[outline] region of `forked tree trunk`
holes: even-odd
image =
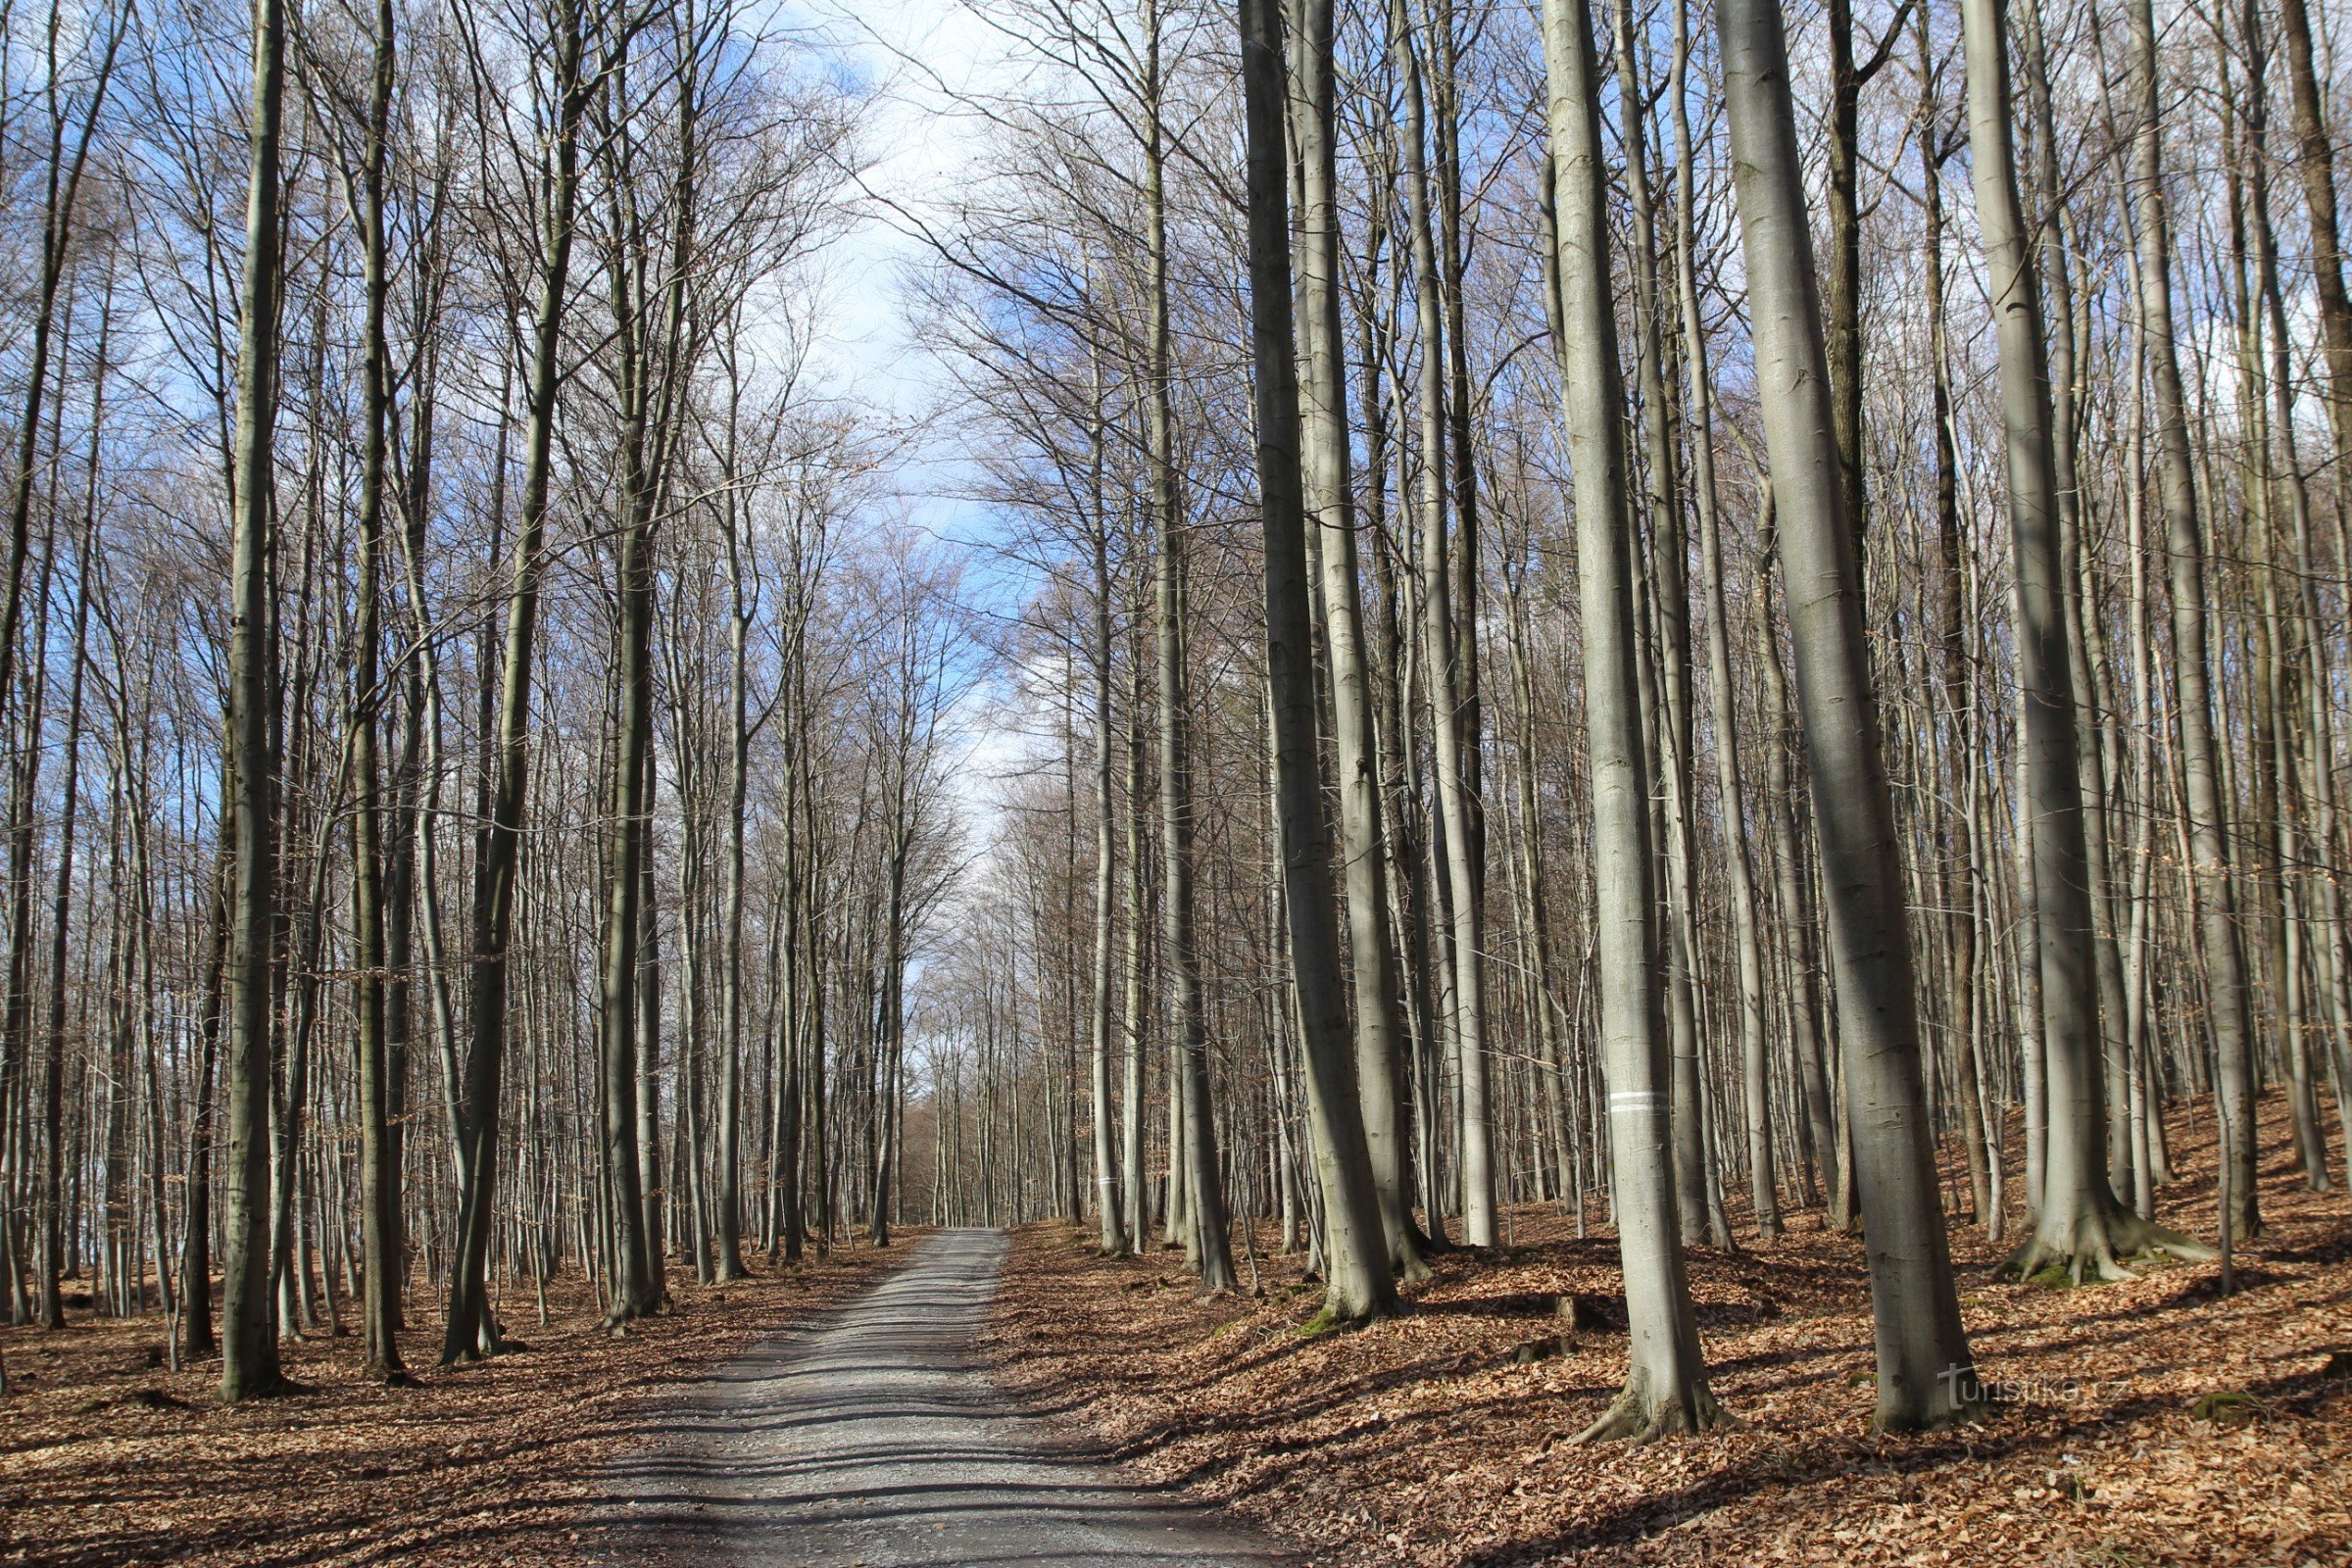
[[[1450,896],[1450,974],[1460,1097],[1462,1216],[1465,1239],[1470,1246],[1493,1247],[1499,1241],[1485,1038],[1484,933],[1477,838],[1464,729],[1463,666],[1446,528],[1447,453],[1444,307],[1434,229],[1434,196],[1426,157],[1428,130],[1423,76],[1409,17],[1401,0],[1394,0],[1390,24],[1408,114],[1402,136],[1420,342],[1417,395],[1420,440],[1419,522],[1423,659],[1428,689],[1446,890]]]
[[[1974,698],[1969,676],[1964,610],[1961,524],[1947,337],[1941,165],[1951,148],[1943,141],[1939,74],[1925,10],[1916,14],[1915,32],[1921,55],[1921,190],[1925,223],[1925,316],[1929,347],[1938,576],[1937,593],[1940,690],[1945,749],[1964,777],[1972,777],[1979,764],[1970,743]],[[1954,779],[1941,811],[1951,841],[1939,858],[1937,877],[1947,945],[1951,1037],[1955,1042],[1961,1132],[1970,1183],[1972,1214],[1989,1233],[1998,1234],[1977,1070],[1975,987],[1978,954],[1976,846],[1967,787]]]
[[[535,633],[543,571],[557,401],[563,382],[562,349],[578,195],[578,136],[594,91],[585,78],[586,24],[579,0],[558,0],[551,50],[557,124],[544,167],[546,213],[531,342],[520,526],[511,558],[490,794],[476,848],[468,1012],[469,1035],[460,1114],[465,1162],[442,1353],[443,1364],[476,1358],[491,1327],[485,1275],[494,1206],[500,1093],[507,1038],[508,965],[518,884],[529,771],[528,749]]]

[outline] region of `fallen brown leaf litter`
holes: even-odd
[[[1636,1448],[1568,1443],[1617,1390],[1625,1348],[1612,1238],[1575,1239],[1564,1216],[1518,1209],[1498,1255],[1446,1254],[1404,1318],[1358,1332],[1303,1336],[1318,1299],[1298,1259],[1256,1255],[1245,1268],[1263,1294],[1200,1300],[1173,1254],[1105,1262],[1058,1226],[1027,1231],[1007,1274],[991,1348],[1011,1391],[1092,1437],[1141,1478],[1250,1514],[1326,1568],[1482,1568],[1544,1563],[2352,1564],[2352,1228],[2346,1196],[2303,1193],[2280,1122],[2266,1117],[2265,1236],[2240,1250],[2242,1293],[2218,1298],[2212,1264],[2161,1266],[2133,1283],[2062,1291],[1991,1279],[1999,1250],[1955,1224],[1965,1316],[1996,1409],[1984,1424],[1936,1437],[1873,1438],[1868,1290],[1857,1243],[1805,1230],[1730,1254],[1694,1252],[1692,1280],[1716,1390],[1741,1424],[1731,1432]],[[577,1281],[552,1297],[550,1324],[510,1301],[526,1351],[390,1391],[362,1380],[351,1339],[289,1346],[289,1372],[315,1392],[231,1411],[212,1402],[217,1365],[163,1370],[161,1319],[75,1323],[63,1334],[0,1328],[17,1394],[0,1407],[0,1561],[66,1565],[423,1562],[571,1568],[595,1553],[598,1466],[661,1437],[662,1400],[770,1331],[864,1289],[892,1259],[860,1250],[714,1291],[676,1285],[679,1309],[611,1340]],[[2176,1142],[2190,1177],[2168,1190],[2163,1217],[2195,1235],[2212,1230],[2210,1149],[2184,1127]]]
[[[2240,1294],[2219,1298],[2215,1264],[2153,1266],[2137,1281],[2066,1290],[1994,1278],[2001,1253],[1972,1225],[1952,1222],[1965,1318],[1993,1409],[1986,1421],[1949,1434],[1876,1438],[1869,1293],[1861,1245],[1801,1214],[1788,1237],[1691,1253],[1691,1280],[1714,1389],[1740,1425],[1725,1433],[1636,1447],[1570,1443],[1619,1390],[1626,1348],[1613,1236],[1576,1239],[1568,1216],[1519,1208],[1498,1254],[1446,1253],[1401,1318],[1353,1332],[1307,1334],[1320,1298],[1298,1257],[1244,1260],[1260,1293],[1200,1299],[1175,1252],[1105,1261],[1066,1226],[1028,1229],[1009,1268],[991,1348],[1012,1393],[1066,1423],[1134,1475],[1192,1501],[1235,1506],[1324,1568],[1497,1568],[1506,1564],[2345,1564],[2352,1553],[2352,1200],[2304,1192],[2277,1103],[2264,1120],[2264,1235],[2238,1249]],[[2161,1218],[2197,1236],[2213,1233],[2212,1145],[2182,1125],[2174,1148],[2189,1176],[2164,1190]]]
[[[285,1346],[286,1373],[311,1392],[228,1409],[215,1402],[219,1361],[165,1370],[163,1318],[91,1321],[74,1311],[65,1332],[0,1328],[13,1393],[0,1406],[0,1562],[93,1568],[168,1562],[232,1565],[409,1562],[464,1568],[490,1563],[570,1568],[595,1554],[599,1526],[581,1505],[596,1492],[599,1465],[657,1437],[662,1396],[776,1329],[855,1295],[887,1270],[893,1254],[841,1250],[781,1274],[757,1261],[753,1279],[708,1289],[672,1279],[673,1307],[615,1338],[598,1331],[598,1308],[577,1277],[551,1286],[549,1322],[541,1326],[528,1290],[506,1298],[507,1328],[525,1348],[475,1366],[418,1372],[418,1387],[393,1390],[363,1379],[356,1337],[313,1339]],[[425,1368],[438,1343],[435,1305],[419,1293],[405,1349]]]

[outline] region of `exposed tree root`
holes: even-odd
[[[390,1389],[413,1389],[420,1386],[419,1382],[405,1366],[393,1364],[378,1360],[368,1363],[363,1369],[364,1378]]]
[[[1669,1436],[1690,1435],[1738,1426],[1737,1420],[1720,1406],[1704,1380],[1696,1380],[1677,1396],[1656,1396],[1649,1388],[1648,1377],[1639,1369],[1630,1375],[1627,1387],[1605,1412],[1572,1441],[1578,1445],[1624,1441],[1640,1446]]]
[[[292,1379],[281,1374],[247,1386],[233,1402],[240,1403],[297,1396],[317,1393],[316,1387]]]
[[[2047,1239],[2040,1228],[2009,1255],[2000,1270],[2024,1280],[2052,1269],[2064,1269],[2071,1285],[2080,1286],[2087,1278],[2100,1282],[2121,1282],[2140,1277],[2122,1260],[2134,1255],[2161,1253],[2185,1261],[2206,1261],[2218,1256],[2216,1249],[2117,1205],[2093,1205],[2077,1219],[2065,1244]]]
[[[616,1300],[600,1321],[600,1328],[612,1337],[624,1337],[631,1322],[654,1315],[669,1303],[666,1292],[651,1300]]]

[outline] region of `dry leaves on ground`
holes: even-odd
[[[1480,1568],[1538,1563],[2349,1563],[2352,1546],[2352,1224],[2346,1195],[2303,1192],[2275,1104],[2264,1126],[2266,1235],[2240,1250],[2241,1294],[2217,1298],[2213,1264],[2157,1266],[2136,1282],[2059,1291],[1993,1278],[1999,1254],[1971,1224],[1952,1224],[1967,1327],[1996,1408],[1987,1422],[1944,1435],[1874,1438],[1870,1298],[1860,1244],[1798,1216],[1799,1234],[1691,1254],[1693,1291],[1715,1391],[1741,1424],[1730,1432],[1638,1447],[1570,1444],[1617,1392],[1627,1353],[1613,1237],[1576,1238],[1565,1216],[1522,1208],[1499,1254],[1447,1253],[1402,1318],[1356,1332],[1301,1336],[1319,1301],[1298,1259],[1257,1256],[1243,1267],[1263,1293],[1201,1300],[1176,1253],[1103,1261],[1065,1227],[1033,1227],[1011,1265],[992,1346],[1008,1386],[1142,1476],[1193,1501],[1232,1503],[1329,1568]],[[2212,1233],[2211,1151],[2182,1126],[2174,1147],[2190,1174],[2166,1190],[2162,1218],[2196,1235]],[[1569,1330],[1554,1309],[1559,1297],[1585,1297],[1598,1325]],[[2194,1407],[2213,1393],[2248,1396],[2204,1421]]]
[[[406,1562],[568,1568],[587,1559],[596,1530],[579,1505],[594,1493],[599,1463],[647,1440],[664,1393],[789,1322],[846,1298],[877,1278],[890,1256],[862,1250],[837,1253],[779,1276],[759,1261],[754,1279],[710,1289],[672,1281],[676,1307],[613,1338],[596,1330],[597,1308],[576,1277],[551,1290],[549,1323],[541,1327],[526,1292],[506,1300],[508,1329],[528,1348],[476,1366],[420,1372],[418,1388],[393,1390],[361,1379],[356,1339],[317,1339],[286,1347],[287,1373],[313,1392],[232,1408],[216,1403],[217,1360],[175,1373],[163,1368],[163,1319],[88,1320],[76,1311],[63,1332],[0,1328],[14,1394],[0,1408],[0,1562],[93,1568],[162,1562],[232,1565]],[[424,1365],[437,1345],[431,1301],[417,1295],[406,1352]]]

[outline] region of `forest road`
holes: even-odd
[[[871,1291],[829,1315],[781,1333],[750,1355],[717,1369],[649,1420],[645,1446],[605,1471],[611,1562],[619,1565],[742,1564],[767,1568],[980,1568],[986,1565],[1046,1564],[1061,1568],[1273,1568],[1294,1559],[1202,1512],[1174,1506],[1058,1445],[1039,1415],[1022,1409],[994,1387],[978,1345],[1009,1243],[1002,1231],[934,1232],[916,1243],[906,1263]]]

